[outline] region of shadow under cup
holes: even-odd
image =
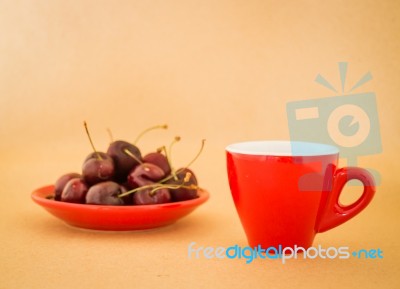
[[[375,188],[373,177],[367,170],[355,167],[337,168],[338,156],[338,149],[333,146],[315,143],[280,141],[257,141],[231,144],[226,149],[228,178],[232,196],[250,246],[255,247],[259,246],[265,249],[272,247],[299,247],[307,248],[312,245],[316,233],[326,231],[343,223],[356,215],[368,205],[374,196]],[[364,187],[363,195],[352,204],[344,206],[339,203],[339,196],[346,182],[352,179],[356,179],[361,181]]]

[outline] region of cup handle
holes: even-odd
[[[374,196],[376,190],[373,176],[365,169],[354,167],[346,167],[337,170],[334,174],[333,179],[332,190],[327,197],[327,201],[316,230],[318,232],[324,232],[342,224],[358,214],[369,204]],[[364,185],[363,193],[359,199],[352,204],[344,206],[339,203],[339,197],[346,183],[353,179],[360,180]]]

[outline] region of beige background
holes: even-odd
[[[0,173],[1,195],[0,288],[152,288],[163,286],[169,288],[241,288],[245,287],[292,288],[399,288],[399,179],[400,116],[399,112],[400,70],[400,1],[302,1],[0,1]],[[187,259],[187,245],[194,240],[199,246],[215,246],[247,245],[230,196],[225,170],[224,147],[231,142],[252,139],[289,139],[285,107],[289,101],[333,96],[330,91],[313,81],[320,72],[336,87],[341,87],[337,65],[341,61],[349,61],[348,84],[354,84],[365,72],[372,72],[373,79],[355,92],[376,92],[383,148],[383,153],[360,159],[360,165],[376,168],[382,175],[382,183],[373,202],[361,215],[340,227],[317,236],[315,245],[372,249],[381,248],[384,252],[384,260],[293,260],[284,265],[278,262],[257,260],[247,266],[243,260]],[[115,138],[133,140],[142,129],[155,124],[168,123],[170,130],[150,133],[140,144],[145,153],[167,143],[178,133],[182,138],[174,154],[174,163],[183,165],[195,154],[202,138],[207,138],[206,150],[193,166],[201,183],[211,194],[211,200],[191,215],[172,226],[160,230],[139,233],[105,234],[72,229],[50,216],[29,199],[32,189],[51,183],[64,172],[80,170],[82,160],[91,150],[82,125],[83,120],[88,121],[97,148],[104,151],[109,141],[106,128],[111,128]],[[347,189],[349,201],[360,192]]]

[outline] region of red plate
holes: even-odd
[[[199,197],[195,199],[184,201],[153,205],[129,206],[116,206],[77,204],[58,201],[46,198],[54,194],[54,186],[45,186],[34,191],[31,196],[34,201],[50,213],[70,225],[81,228],[97,230],[120,231],[139,230],[150,229],[165,226],[173,223],[189,214],[200,205],[207,201],[209,197],[209,193],[204,190],[199,190]]]

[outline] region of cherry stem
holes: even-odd
[[[167,129],[168,127],[169,126],[165,124],[163,125],[158,125],[148,128],[140,133],[137,137],[135,141],[134,142],[135,146],[136,144],[143,136],[144,135],[148,132],[152,130],[159,129]]]
[[[181,184],[161,184],[161,186],[154,188],[150,193],[151,196],[155,194],[156,191],[162,188],[175,189],[183,188],[194,189],[198,188],[196,185],[192,184],[189,186],[187,186],[183,185],[189,181],[192,175],[189,171],[185,175],[184,179],[182,180]]]
[[[204,148],[205,144],[205,141],[207,140],[203,139],[202,138],[201,146],[198,152],[194,158],[187,164],[185,168],[187,168],[191,166],[198,158],[202,152]]]
[[[161,146],[163,147],[157,149],[157,152],[160,153],[163,151],[169,166],[171,170],[171,174],[173,171],[173,169],[169,154],[168,154],[167,150],[165,146]]]
[[[190,167],[198,158],[202,152],[204,148],[206,139],[203,139],[201,145],[200,149],[194,158],[184,167],[180,169],[179,169],[175,172],[175,176],[172,174],[168,176],[160,181],[158,182],[162,183],[167,181],[171,179],[176,177],[176,174],[178,174],[182,171]]]
[[[90,135],[86,121],[84,121],[84,125],[86,132],[86,133],[88,137],[93,150],[97,156],[98,160],[103,160],[103,159],[98,151],[96,150]]]
[[[110,128],[107,128],[107,131],[110,139],[110,143],[112,143],[114,140],[112,132]]]
[[[131,152],[130,152],[127,148],[123,150],[124,152],[125,153],[134,159],[140,164],[144,163]]]
[[[165,185],[156,187],[150,191],[152,192],[148,193],[151,195],[149,196],[153,196],[156,192],[157,191],[164,188],[171,189],[173,190],[181,188],[192,189],[199,189],[199,187],[198,186],[193,184],[189,185],[185,185],[181,184],[182,185]]]
[[[177,180],[178,180],[176,173],[172,165],[172,149],[173,145],[180,141],[181,140],[180,136],[176,136],[172,142],[171,143],[169,147],[168,152],[166,150],[166,153],[167,159],[171,169],[171,173],[174,179]]]
[[[159,182],[157,183],[142,186],[123,193],[118,195],[119,199],[133,193],[135,193],[139,191],[147,189],[151,189],[150,194],[151,196],[154,195],[157,190],[165,188],[170,189],[177,189],[181,188],[194,189],[199,189],[199,187],[198,186],[193,184],[189,185],[185,185],[190,179],[191,175],[192,174],[188,172],[185,176],[185,177],[181,184],[163,184]]]
[[[131,190],[118,195],[119,198],[121,198],[133,193],[138,192],[138,191],[146,189],[155,187],[156,185],[158,186],[162,184],[154,183],[156,184],[145,185]]]

